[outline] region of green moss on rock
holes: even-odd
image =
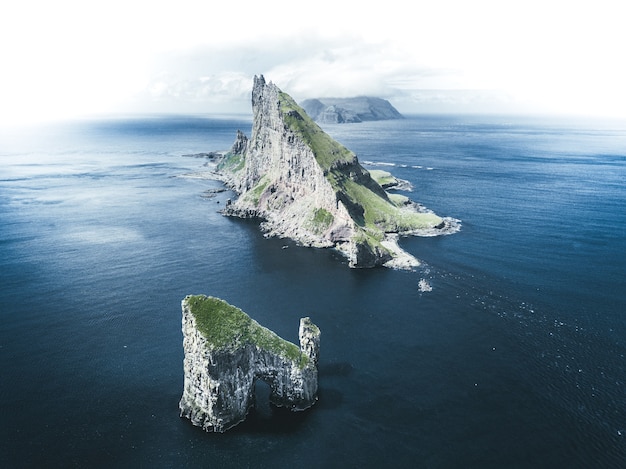
[[[388,197],[391,202],[398,207],[402,207],[410,203],[410,199],[406,196],[401,194],[392,193],[388,193]]]
[[[245,159],[243,155],[235,153],[230,152],[225,154],[221,161],[217,165],[217,170],[226,172],[235,173],[243,169],[245,165]]]
[[[253,188],[248,191],[245,196],[251,200],[255,206],[258,204],[263,193],[269,184],[270,182],[269,178],[265,174]]]
[[[364,186],[348,179],[343,182],[345,188],[345,192],[353,201],[358,203],[363,209],[363,226],[371,231],[394,232],[406,232],[421,229],[434,227],[441,223],[442,219],[436,215],[431,213],[421,213],[399,207],[388,199],[384,199]]]
[[[285,124],[309,145],[317,161],[325,172],[337,165],[351,163],[355,158],[355,154],[325,133],[287,93],[279,92],[280,108]]]
[[[221,299],[202,295],[193,295],[185,299],[196,322],[196,327],[214,349],[227,349],[231,350],[249,345],[253,345],[259,348],[279,355],[287,359],[297,362],[299,367],[305,367],[309,362],[308,357],[300,352],[300,348],[294,344],[283,339],[270,330],[262,326],[248,316],[245,312]]]
[[[330,212],[323,208],[318,208],[314,211],[312,220],[311,227],[315,232],[320,233],[324,231],[331,226],[334,220],[334,216]]]
[[[370,175],[381,187],[385,188],[397,185],[398,181],[392,174],[388,172],[383,170],[371,169],[369,171]]]

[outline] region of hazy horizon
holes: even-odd
[[[0,124],[62,119],[98,114],[143,113],[189,114],[248,113],[253,76],[261,74],[299,101],[309,98],[367,95],[388,99],[402,114],[454,112],[472,113],[553,114],[626,118],[626,94],[622,90],[626,77],[626,66],[618,59],[626,37],[617,3],[606,1],[568,3],[560,1],[493,2],[420,2],[412,4],[411,13],[397,0],[385,3],[385,9],[363,6],[356,8],[324,0],[302,11],[283,0],[271,0],[261,4],[245,1],[232,8],[222,4],[211,6],[195,0],[182,0],[174,6],[163,2],[80,2],[64,0],[51,4],[35,0],[5,6],[0,34],[4,70],[0,80]]]

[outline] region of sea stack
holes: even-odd
[[[179,405],[181,417],[189,418],[193,424],[209,432],[223,432],[243,421],[254,404],[255,381],[261,379],[270,386],[270,403],[296,411],[310,408],[317,401],[318,377],[317,364],[319,355],[320,331],[308,318],[301,318],[299,331],[300,347],[281,338],[273,332],[259,324],[239,309],[218,298],[198,295],[185,297],[182,302],[182,323],[184,355],[184,390]]]
[[[218,165],[218,170],[228,185],[239,194],[238,199],[223,210],[225,215],[262,219],[261,226],[268,236],[289,238],[304,246],[335,248],[347,258],[350,267],[372,267],[381,265],[389,267],[410,269],[420,264],[417,260],[399,247],[397,241],[399,235],[430,235],[446,233],[446,220],[399,195],[386,192],[360,164],[356,155],[324,132],[291,97],[260,75],[254,78],[252,97],[253,122],[251,135],[249,139],[240,131],[232,148]]]

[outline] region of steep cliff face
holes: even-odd
[[[264,220],[262,227],[269,236],[288,237],[306,246],[335,247],[347,257],[351,267],[372,267],[378,265],[407,268],[418,265],[418,261],[398,247],[395,234],[418,234],[444,228],[446,224],[444,220],[431,212],[415,210],[417,205],[391,198],[359,163],[355,154],[331,138],[285,93],[262,77],[255,77],[252,95],[253,123],[251,136],[249,140],[240,132],[231,150],[218,167],[232,188],[241,195],[223,211],[227,215],[246,217],[258,217]]]
[[[179,405],[181,417],[189,418],[193,424],[207,431],[223,432],[243,421],[254,403],[254,388],[256,379],[261,379],[271,386],[270,402],[279,407],[286,407],[292,410],[303,410],[316,403],[318,383],[317,371],[320,331],[308,318],[301,318],[299,332],[300,348],[261,326],[240,310],[219,299],[205,296],[187,296],[182,302],[182,324],[184,353],[184,390]]]

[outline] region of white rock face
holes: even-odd
[[[344,206],[337,198],[334,190],[326,178],[310,146],[291,130],[287,128],[277,106],[279,99],[279,89],[273,84],[266,84],[263,77],[256,78],[252,96],[253,118],[252,137],[248,140],[245,156],[246,164],[241,173],[232,179],[232,184],[240,196],[230,208],[227,214],[241,216],[257,216],[264,219],[263,229],[268,235],[291,238],[306,246],[331,247],[340,242],[349,242],[355,230],[354,222]],[[328,226],[314,225],[315,210],[323,209],[331,215],[333,221]],[[269,183],[256,199],[249,191],[253,191],[263,179]]]
[[[308,359],[303,367],[301,360],[293,360],[251,343],[235,348],[216,348],[199,329],[189,303],[189,296],[182,301],[182,323],[184,356],[184,390],[179,405],[181,417],[189,418],[193,424],[209,432],[223,432],[243,421],[254,403],[254,387],[256,379],[261,379],[271,386],[270,403],[280,407],[287,407],[292,410],[303,410],[313,405],[317,399],[318,378],[317,367],[320,331],[307,317],[300,320],[300,332],[301,351]]]

